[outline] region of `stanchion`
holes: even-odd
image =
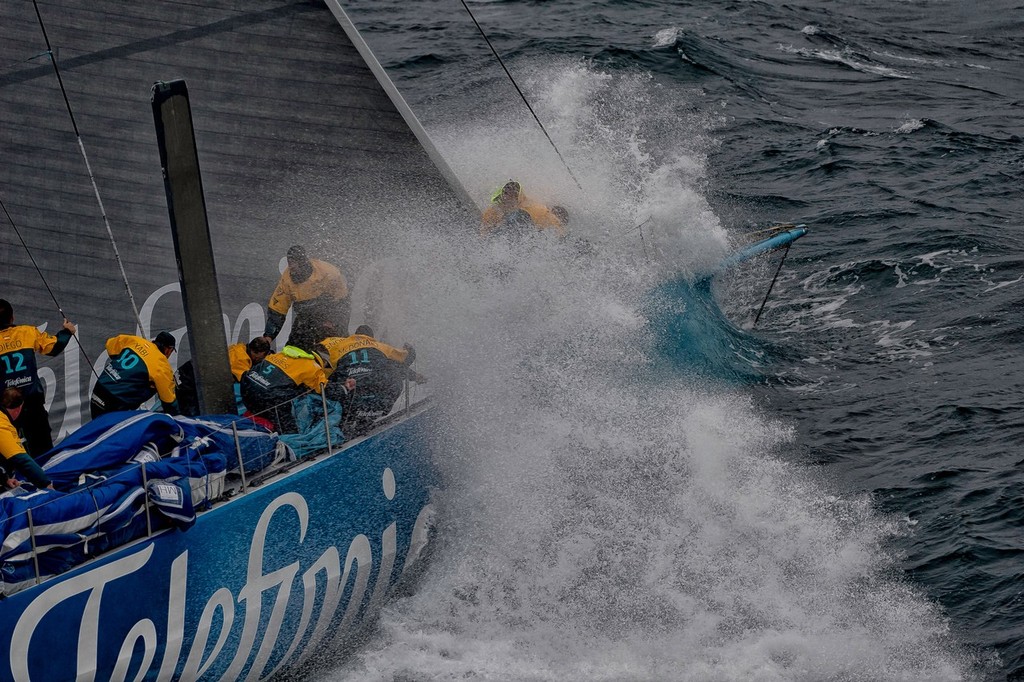
[[[232,431],[237,455],[238,463],[242,486],[242,494],[245,494],[247,487],[246,475],[237,427],[237,421],[232,421]]]
[[[146,462],[143,462],[141,466],[142,472],[142,484],[143,488],[145,509],[147,532],[147,537],[152,536],[152,527],[149,496],[148,491],[148,481],[146,467]]]
[[[326,394],[326,390],[323,390],[321,393],[326,436],[327,446],[327,453],[328,455],[332,454],[332,445],[329,420],[328,415],[328,410]]]
[[[37,546],[33,520],[32,509],[27,509],[27,519],[29,527],[31,547],[35,573],[35,581],[36,585],[40,584],[41,580]]]

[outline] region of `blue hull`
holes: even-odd
[[[714,277],[754,257],[788,246],[807,233],[806,226],[799,225],[742,248],[724,259],[710,272],[692,279],[681,278],[665,283],[652,292],[648,315],[655,339],[655,370],[660,373],[680,373],[743,383],[757,382],[763,378],[756,368],[769,352],[769,348],[760,340],[733,325],[719,307],[713,292]]]
[[[723,260],[712,274],[717,274],[729,268],[762,254],[788,246],[801,237],[807,234],[808,230],[804,225],[799,225],[749,245],[741,249]]]
[[[333,455],[301,466],[203,514],[188,532],[169,531],[120,549],[47,582],[15,594],[0,604],[0,680],[183,679],[261,679],[281,669],[298,665],[316,650],[337,650],[377,611],[389,588],[410,572],[426,542],[431,511],[430,494],[435,483],[426,425],[430,412],[425,410]]]

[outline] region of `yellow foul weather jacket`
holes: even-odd
[[[51,481],[35,461],[28,456],[17,431],[6,412],[0,410],[0,456],[2,456],[3,468],[8,474],[21,473],[22,477],[40,488],[44,488],[50,485]]]
[[[123,403],[137,406],[149,399],[155,392],[166,408],[174,404],[176,399],[176,387],[173,370],[168,359],[152,341],[137,336],[124,334],[109,338],[106,344],[106,351],[110,357],[97,383]]]
[[[546,206],[530,199],[524,194],[520,193],[517,203],[507,208],[496,202],[491,204],[483,213],[481,224],[481,234],[485,235],[497,230],[508,215],[518,210],[525,210],[530,216],[533,223],[538,230],[553,229],[560,237],[565,236],[566,230],[562,223],[554,213]]]
[[[290,268],[286,268],[282,274],[268,304],[268,318],[264,334],[274,339],[282,327],[288,311],[294,306],[297,317],[307,310],[312,310],[323,305],[340,302],[349,295],[346,280],[337,267],[318,259],[310,259],[312,273],[304,282],[296,283],[292,280]]]
[[[231,372],[236,382],[241,380],[241,376],[252,367],[251,359],[248,353],[246,344],[242,343],[237,343],[229,346],[228,351]]]
[[[36,353],[54,357],[62,352],[72,337],[71,332],[63,329],[55,336],[40,331],[35,327],[28,325],[16,325],[0,330],[0,388],[19,388],[25,396],[42,392],[42,385],[37,375]]]

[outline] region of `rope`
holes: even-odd
[[[647,253],[646,244],[642,228],[646,224],[651,221],[653,216],[648,216],[645,220],[623,232],[618,235],[618,238],[623,238],[638,230],[644,256],[647,261],[650,262],[650,258]]]
[[[113,235],[90,163],[58,66],[57,61],[51,46],[39,8],[37,0],[32,0],[38,21],[47,49],[46,53],[49,57],[54,69],[63,97],[93,189],[115,258],[140,332],[145,333],[140,314],[133,295],[122,260]]]
[[[583,192],[583,188],[541,121],[523,92],[520,88],[498,53],[476,19],[465,0],[460,0],[481,35],[508,77],[514,87],[561,161],[578,188]]]
[[[792,223],[784,223],[782,224],[778,224],[765,228],[748,232],[744,236],[748,238],[748,241],[755,241],[752,237],[759,235],[771,233],[772,235],[797,228],[797,225]]]
[[[790,249],[791,243],[786,245],[786,247],[769,287],[765,297],[757,313],[753,322],[752,327],[756,326],[778,277]]]
[[[639,230],[645,225],[652,220],[652,216],[648,216],[645,220],[634,226],[620,233],[619,237],[624,237],[630,234],[635,231]]]
[[[66,320],[68,319],[48,283],[23,237],[20,230],[13,219],[1,197],[0,200],[0,207],[5,215],[30,259],[32,264],[43,283],[47,291],[61,316]]]
[[[63,310],[36,261],[31,250],[24,239],[21,232],[7,208],[1,197],[0,199],[0,207],[17,236],[37,273],[42,281],[55,306],[65,322],[69,321],[67,316]],[[78,342],[79,349],[94,374],[96,374],[91,358],[89,357],[76,333],[73,335]]]

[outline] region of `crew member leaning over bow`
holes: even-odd
[[[510,180],[492,196],[490,205],[483,212],[481,222],[481,234],[486,235],[495,232],[509,234],[523,233],[532,230],[554,230],[559,237],[564,237],[567,233],[565,226],[568,221],[568,213],[564,207],[549,208],[527,197],[518,181]]]
[[[163,330],[152,341],[133,335],[121,335],[110,338],[105,344],[109,358],[94,388],[91,400],[91,414],[93,418],[112,411],[134,410],[156,393],[159,397],[164,413],[178,414],[174,373],[168,359],[175,349],[175,338],[169,333]]]
[[[242,400],[251,413],[270,422],[275,430],[281,433],[295,433],[299,430],[292,410],[292,400],[310,391],[321,394],[333,369],[328,351],[318,344],[312,353],[294,346],[285,346],[281,352],[271,354],[242,375],[240,384]]]
[[[0,390],[7,388],[18,388],[25,399],[15,424],[25,435],[27,452],[35,458],[53,448],[52,433],[45,405],[45,393],[37,372],[35,353],[53,357],[61,354],[76,331],[75,325],[65,318],[62,329],[55,336],[41,332],[36,327],[29,325],[15,325],[13,306],[7,301],[0,298]]]
[[[338,268],[326,262],[308,257],[303,246],[291,246],[287,254],[287,265],[269,301],[264,336],[270,342],[274,340],[283,326],[289,309],[293,309],[294,315],[291,331],[286,345],[308,349],[327,335],[327,326],[347,334],[349,313],[349,307],[347,283]]]
[[[14,488],[20,483],[13,474],[21,474],[25,480],[40,488],[52,488],[52,483],[36,462],[26,453],[13,422],[17,420],[24,408],[24,399],[21,391],[16,388],[6,388],[0,395],[0,480],[5,488]]]

